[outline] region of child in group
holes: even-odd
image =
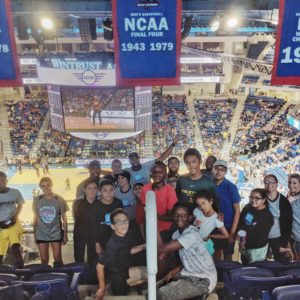
[[[213,243],[210,238],[219,239],[228,239],[229,235],[225,227],[223,222],[219,220],[218,216],[219,210],[217,203],[217,199],[215,193],[209,190],[201,190],[194,196],[195,204],[198,206],[193,210],[194,220],[194,225],[198,228],[200,236],[206,243],[207,249],[211,255],[214,253]],[[211,233],[217,228],[220,233]]]
[[[143,244],[138,246],[133,246],[133,242],[131,236],[128,231],[129,229],[129,220],[127,212],[123,209],[115,209],[110,215],[111,225],[113,232],[106,246],[105,252],[99,256],[97,267],[97,272],[99,284],[99,288],[96,294],[96,300],[102,300],[104,297],[106,289],[106,282],[109,282],[111,291],[115,295],[126,295],[128,291],[128,284],[130,281],[130,274],[129,269],[131,265],[131,255],[144,251],[147,245]]]
[[[258,188],[251,191],[249,199],[250,199],[249,203],[243,209],[241,213],[240,218],[238,225],[237,230],[242,230],[246,232],[246,241],[244,246],[240,249],[242,261],[244,264],[251,263],[257,261],[262,261],[266,259],[268,248],[268,236],[271,229],[274,223],[273,216],[268,207],[268,201],[266,200],[267,194],[266,190]]]
[[[96,249],[97,254],[101,254],[102,251],[105,250],[106,245],[111,236],[112,232],[111,226],[110,215],[111,212],[118,208],[123,208],[122,201],[114,197],[114,193],[115,189],[114,184],[109,180],[105,180],[100,183],[100,190],[101,196],[100,203],[98,206],[98,211],[96,219],[97,225]]]
[[[35,239],[39,249],[42,264],[49,264],[49,247],[51,246],[53,252],[54,266],[59,266],[63,264],[61,252],[62,244],[66,244],[68,240],[67,235],[67,220],[66,213],[69,209],[66,201],[60,196],[53,192],[53,183],[50,177],[43,177],[40,181],[39,186],[44,193],[38,197],[34,198],[33,205],[32,205],[34,216],[33,225],[34,229]]]

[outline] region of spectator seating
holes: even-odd
[[[262,300],[296,300],[300,299],[300,285],[290,285],[286,286],[276,287],[271,293],[266,291],[262,293]]]
[[[173,154],[180,156],[187,148],[195,146],[194,132],[193,127],[194,126],[191,120],[187,104],[185,95],[164,95],[162,96],[160,92],[154,93],[153,102],[153,142],[154,152],[157,156],[172,143],[174,136],[179,135],[180,137],[180,144],[174,149]]]
[[[234,112],[237,102],[237,100],[233,99],[222,99],[220,100],[194,100],[194,104],[195,110],[198,120],[205,150],[210,154],[211,153],[219,156],[219,152],[222,147],[223,143],[228,137],[228,133],[230,125]]]
[[[285,121],[286,111],[278,118],[278,122],[273,119],[285,103],[283,99],[267,97],[265,96],[248,96],[245,103],[244,109],[242,113],[238,128],[239,128],[236,134],[232,150],[233,154],[248,154],[265,151],[269,149],[270,143],[273,143],[271,139],[274,134],[274,139],[286,132],[287,135],[294,134],[294,131],[291,126],[288,126],[286,120]]]
[[[13,153],[25,155],[28,154],[34,143],[37,137],[39,130],[41,127],[48,110],[48,103],[42,99],[43,100],[20,101],[15,103],[10,101],[6,101],[11,141],[11,145]]]

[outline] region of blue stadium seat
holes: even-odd
[[[12,282],[17,280],[18,279],[16,275],[14,274],[4,273],[0,273],[0,281],[5,282],[6,282],[7,285],[10,285]]]
[[[12,266],[4,264],[0,264],[0,273],[14,273],[14,268]]]
[[[243,268],[243,266],[241,263],[234,261],[230,261],[225,260],[221,261],[216,261],[215,264],[217,270],[218,276],[218,282],[222,282],[223,280],[223,274],[224,272],[228,272],[233,269],[236,269]]]
[[[290,263],[284,264],[279,262],[273,261],[259,261],[251,264],[251,266],[268,269],[272,271],[275,275],[281,276],[282,272],[289,269],[293,269],[299,267],[300,265],[296,264],[288,264]]]
[[[269,277],[273,277],[274,273],[271,271],[267,269],[260,268],[254,267],[243,267],[245,268],[233,269],[228,272],[223,273],[223,274],[225,289],[227,296],[235,296],[239,295],[242,291],[243,287],[240,286],[240,278],[243,276],[256,276],[256,278]]]
[[[0,289],[0,300],[22,300],[24,299],[24,295],[23,290],[21,285],[16,285],[14,286],[2,286]]]
[[[273,290],[271,294],[273,300],[299,300],[300,298],[300,286],[298,285],[289,285],[291,286],[278,287]]]
[[[49,287],[50,292],[49,296],[49,300],[67,300],[76,299],[69,290],[67,281],[64,279],[54,279],[56,280],[40,281],[17,281],[13,282],[13,286],[16,285],[21,285],[24,291],[30,296],[33,296],[37,291],[38,293],[41,286],[45,286],[45,284],[48,284],[50,288]]]
[[[259,299],[263,291],[271,291],[275,288],[281,286],[293,284],[294,277],[290,275],[285,276],[274,277],[258,276],[260,277],[252,276],[241,276],[236,282],[239,287],[239,290],[237,294],[239,296],[244,298],[242,299]]]

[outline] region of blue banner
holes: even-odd
[[[166,1],[158,0],[113,0],[113,23],[117,85],[128,86],[175,85],[180,84],[179,71],[180,73],[180,62],[179,62],[181,38],[181,0],[170,0]]]
[[[21,83],[20,72],[17,53],[16,48],[15,39],[10,6],[10,0],[0,0],[0,65],[1,63],[0,72],[0,87],[10,87],[23,85]]]
[[[277,32],[275,54],[272,78],[272,84],[283,85],[300,85],[300,0],[280,0],[279,19],[279,23]]]

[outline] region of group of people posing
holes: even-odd
[[[212,292],[216,285],[217,275],[214,261],[224,258],[230,261],[235,250],[235,240],[240,236],[239,248],[242,262],[246,264],[267,259],[271,254],[276,261],[286,262],[292,254],[295,259],[300,259],[300,174],[291,174],[288,181],[289,193],[285,196],[277,192],[278,180],[273,174],[266,174],[264,178],[264,188],[256,188],[250,192],[249,202],[241,211],[240,196],[236,185],[225,177],[228,169],[227,162],[212,156],[206,158],[205,169],[201,169],[202,157],[198,150],[191,148],[185,151],[183,159],[189,173],[179,176],[180,160],[176,157],[169,157],[177,141],[176,137],[171,145],[158,159],[142,163],[137,152],[129,155],[130,168],[122,169],[121,160],[113,160],[111,172],[101,171],[100,161],[93,161],[87,166],[91,175],[77,187],[76,198],[73,204],[74,229],[73,233],[74,251],[74,261],[85,262],[85,252],[87,252],[87,263],[90,269],[90,280],[98,280],[99,288],[96,294],[96,299],[102,299],[108,287],[114,295],[123,295],[127,293],[130,285],[130,266],[145,266],[146,233],[145,228],[146,222],[145,211],[146,195],[149,190],[156,194],[159,268],[157,276],[160,281],[157,293],[159,299],[185,299]],[[40,182],[40,188],[44,192],[33,201],[35,239],[39,249],[42,263],[49,264],[49,246],[53,247],[54,265],[62,265],[61,247],[67,240],[67,222],[66,213],[69,208],[64,199],[52,192],[52,180],[48,177],[43,177]],[[22,229],[17,217],[24,201],[19,191],[7,187],[6,173],[0,173],[0,263],[10,244],[18,265],[22,267],[22,258],[20,248]],[[168,158],[167,166],[162,162]]]

